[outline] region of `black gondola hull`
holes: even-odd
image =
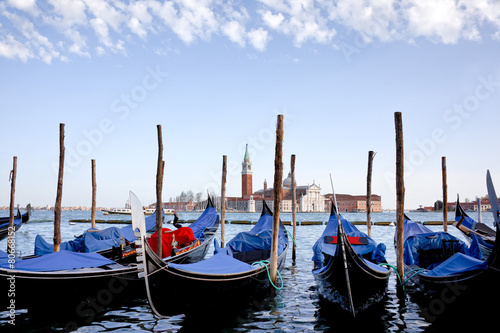
[[[118,268],[110,267],[99,270],[71,270],[56,272],[39,272],[19,271],[7,269],[0,269],[0,290],[14,290],[15,302],[16,309],[26,308],[31,311],[39,314],[44,313],[53,313],[56,309],[78,315],[86,310],[90,314],[91,310],[97,313],[106,307],[116,305],[123,301],[147,298],[143,279],[138,277],[138,266],[134,264],[127,268]],[[183,263],[192,263],[202,260],[205,256],[214,237],[219,224],[217,221],[213,228],[205,233],[205,238],[200,245],[180,254],[166,258],[162,262]],[[6,291],[0,299],[0,304],[7,307],[13,298]]]
[[[209,307],[221,306],[227,308],[247,303],[251,300],[259,297],[265,291],[269,291],[270,285],[267,269],[263,266],[248,272],[233,274],[205,274],[189,272],[170,267],[153,255],[151,249],[146,244],[146,262],[149,274],[148,280],[150,292],[150,302],[161,315],[169,315],[185,311],[197,311]],[[281,270],[285,263],[287,250],[286,248],[278,258],[278,270]]]
[[[388,270],[384,272],[373,269],[363,262],[358,258],[352,258],[348,259],[348,272],[349,282],[347,279],[342,257],[331,257],[327,265],[320,271],[313,274],[318,286],[318,293],[320,297],[332,303],[337,304],[344,310],[351,312],[354,309],[355,314],[365,310],[371,306],[380,302],[384,297],[386,293],[390,273]],[[351,305],[351,298],[348,294],[352,294],[352,308]]]
[[[1,304],[4,309],[12,304],[16,310],[27,308],[32,314],[52,316],[61,313],[82,317],[91,314],[95,315],[104,309],[126,299],[133,299],[133,293],[141,289],[143,282],[137,279],[137,267],[114,268],[95,270],[73,270],[57,272],[32,272],[0,269],[0,288],[5,291]]]

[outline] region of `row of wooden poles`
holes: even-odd
[[[396,214],[397,234],[396,238],[397,270],[400,275],[404,277],[403,254],[404,206],[405,189],[404,184],[404,160],[402,112],[395,112],[396,152]],[[274,170],[274,194],[273,237],[270,268],[272,282],[276,283],[278,236],[279,227],[283,169],[283,115],[277,115],[277,120]],[[58,177],[56,200],[54,208],[54,252],[59,251],[61,240],[60,226],[65,150],[64,144],[65,126],[62,122],[60,128],[59,142],[60,146]],[[156,226],[161,234],[162,226],[162,192],[165,163],[163,159],[162,126],[157,124],[158,144],[158,158],[156,184]],[[223,154],[221,196],[221,247],[225,246],[225,203],[227,156]],[[374,151],[369,151],[368,156],[367,187],[367,233],[371,237],[371,184],[373,160],[375,155]],[[11,188],[9,226],[9,230],[13,230],[14,222],[14,205],[17,168],[17,156],[13,157],[13,169],[10,174]],[[292,238],[296,239],[296,222],[295,155],[291,155],[292,201],[292,223],[293,229]],[[447,232],[447,210],[446,157],[442,157],[443,206],[443,223],[444,231]],[[92,178],[92,199],[91,218],[92,228],[95,228],[96,194],[96,164],[93,158],[91,162]],[[11,253],[13,241],[13,233],[9,232],[7,247],[7,253]],[[162,237],[157,237],[158,256],[162,257]],[[295,242],[293,242],[292,259],[295,263],[296,253]]]

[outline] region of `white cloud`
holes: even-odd
[[[34,57],[33,53],[30,47],[18,41],[11,35],[7,35],[7,36],[0,38],[0,56],[10,59],[19,59],[24,62],[25,62],[29,59]]]
[[[251,30],[248,34],[248,37],[252,46],[258,50],[260,51],[264,51],[268,42],[269,42],[270,38],[268,31],[267,31],[262,28],[257,28],[259,29],[255,29]]]
[[[64,34],[70,39],[71,43],[72,44],[68,47],[68,51],[77,55],[86,57],[90,58],[91,56],[88,50],[87,44],[85,38],[76,30],[67,30]]]
[[[461,36],[465,21],[464,11],[458,9],[454,0],[443,0],[439,1],[431,0],[420,0],[411,2],[406,12],[406,16],[408,20],[408,27],[410,34],[417,37],[422,36],[430,38],[437,38],[445,44],[457,42]]]
[[[121,32],[121,26],[126,20],[126,15],[116,8],[112,6],[103,0],[83,0],[92,14],[95,18],[109,26],[113,28],[117,32]],[[118,1],[114,4],[121,4]]]
[[[10,7],[27,12],[28,12],[33,15],[37,15],[39,12],[39,10],[35,1],[36,0],[7,0],[6,2]]]
[[[244,45],[245,47],[245,28],[240,22],[236,21],[233,20],[223,25],[221,29],[224,34],[228,36],[231,41],[236,43],[243,47]]]
[[[293,1],[289,0],[280,2],[267,0],[259,0],[269,7],[259,12],[265,25],[278,32],[293,37],[294,43],[299,48],[304,42],[311,41],[322,43],[330,42],[336,33],[334,28],[328,26],[328,20],[322,12],[323,7],[316,7],[314,0],[307,0]],[[273,11],[277,12],[274,15]]]
[[[53,9],[52,13],[47,13],[43,20],[48,23],[61,29],[67,29],[77,25],[85,26],[88,20],[86,12],[87,6],[83,1],[79,0],[48,0]]]
[[[275,29],[279,29],[279,28],[281,24],[284,20],[284,18],[283,14],[279,13],[275,15],[270,11],[268,10],[263,13],[262,18],[265,24],[269,26],[270,28]]]
[[[401,2],[397,0],[338,0],[335,5],[329,4],[326,9],[330,20],[337,22],[360,35],[365,42],[369,42],[376,39],[387,42],[398,39],[403,32],[401,18],[395,8],[396,3]]]
[[[401,41],[414,42],[417,37],[445,44],[456,43],[462,40],[479,40],[485,37],[500,41],[500,1],[494,0],[259,0],[255,6],[245,2],[230,0],[142,0],[134,1],[112,0],[48,0],[38,2],[34,0],[0,0],[0,27],[1,57],[25,60],[37,58],[49,63],[55,58],[66,62],[69,56],[89,57],[93,54],[126,53],[126,43],[139,39],[143,43],[148,43],[148,34],[163,34],[162,39],[177,39],[187,44],[199,41],[210,42],[212,35],[222,36],[241,47],[251,46],[263,52],[274,35],[284,35],[298,48],[305,43],[339,45],[356,33],[356,40],[364,43]]]
[[[30,50],[29,54],[37,54],[40,59],[49,64],[54,58],[58,58],[60,54],[55,49],[51,41],[45,36],[39,33],[34,24],[26,18],[22,16],[8,12],[3,12],[2,15],[10,20],[14,27],[24,39],[23,43],[25,48],[31,49]],[[12,44],[13,40],[11,38],[8,43],[4,44],[4,47],[11,45],[15,46],[14,54],[18,54],[24,56],[19,58],[25,62],[26,56],[26,52],[19,53],[20,49],[18,43]]]

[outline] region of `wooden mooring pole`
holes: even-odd
[[[157,241],[157,253],[160,258],[163,258],[162,253],[162,237],[163,233],[162,229],[163,221],[163,213],[162,194],[163,180],[164,170],[163,151],[162,134],[162,130],[161,125],[157,125],[158,143],[158,159],[157,166],[156,189],[156,219]],[[169,253],[164,255],[170,255]]]
[[[13,156],[13,168],[10,174],[11,187],[10,200],[10,208],[9,223],[8,232],[7,249],[7,253],[14,255],[15,253],[15,248],[14,241],[15,243],[14,232],[14,217],[15,195],[15,191],[17,171],[17,156]]]
[[[367,181],[367,197],[366,201],[367,223],[367,233],[370,238],[371,236],[371,189],[372,173],[372,169],[373,161],[375,154],[373,151],[369,151],[368,156],[368,160]]]
[[[92,176],[91,174],[92,180],[92,197],[91,218],[91,222],[92,228],[95,228],[95,224],[96,204],[96,190],[97,186],[96,181],[96,163],[94,159],[92,159],[91,162],[91,170]]]
[[[278,238],[279,234],[280,208],[281,203],[282,181],[283,169],[282,154],[283,132],[283,115],[278,115],[277,118],[276,141],[274,166],[275,170],[274,179],[274,197],[273,230],[273,234],[270,263],[270,278],[275,285],[277,281]]]
[[[447,232],[447,223],[448,219],[447,214],[448,214],[447,197],[447,179],[446,162],[446,158],[444,155],[442,158],[442,180],[443,200],[443,224],[444,232]]]
[[[223,155],[222,177],[221,186],[221,247],[225,247],[225,200],[226,184],[227,162],[227,156]]]
[[[60,250],[61,236],[61,232],[60,228],[61,222],[61,206],[62,200],[63,180],[64,166],[65,152],[64,141],[65,133],[64,131],[65,127],[65,123],[60,123],[60,127],[59,144],[60,148],[59,161],[58,180],[57,187],[56,200],[54,208],[54,235],[53,239],[54,247],[54,252],[58,252]]]
[[[396,250],[397,260],[397,269],[400,277],[404,277],[403,246],[404,220],[404,197],[405,193],[404,182],[404,159],[403,134],[402,117],[401,112],[395,112],[396,149],[396,201],[397,235],[396,240],[397,252]]]
[[[481,198],[477,198],[477,202],[478,222],[481,223],[482,223],[482,215],[481,213],[482,209],[481,204]]]
[[[296,257],[296,247],[295,243],[296,235],[296,194],[295,173],[295,161],[296,155],[292,154],[291,157],[291,177],[292,183],[291,188],[292,194],[291,192],[292,200],[292,229],[293,227],[292,234],[293,240],[292,257],[292,261],[295,265]]]

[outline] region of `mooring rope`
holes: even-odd
[[[292,240],[294,245],[295,245],[296,248],[297,246],[295,239],[294,240],[292,233],[291,235],[290,231],[285,228],[284,229],[286,234],[289,235]]]
[[[402,279],[396,267],[390,264],[386,263],[380,263],[379,266],[386,266],[391,268],[395,271],[397,278],[399,282],[399,286],[403,287],[403,291],[405,288],[405,284],[417,275],[422,272],[427,271],[427,270],[422,268],[418,268],[411,270],[404,275]],[[413,273],[410,277],[407,276]]]
[[[411,270],[404,275],[404,279],[403,284],[410,280],[414,277],[421,272],[426,271],[426,269],[422,268],[417,268],[412,270]],[[408,278],[406,278],[410,273],[414,273],[412,272],[416,272]]]
[[[284,286],[283,279],[278,269],[277,271],[277,276],[279,277],[281,284],[280,288],[276,286],[271,279],[268,264],[271,262],[267,260],[261,260],[263,261],[259,261],[252,263],[252,267],[253,266],[258,264],[265,267],[267,272],[268,278],[272,286],[277,290],[281,290]]]
[[[395,272],[397,277],[400,284],[401,286],[403,283],[401,279],[400,275],[397,269],[398,268],[393,265],[386,263],[381,263],[377,265],[384,267],[382,266],[386,266],[392,268]]]

